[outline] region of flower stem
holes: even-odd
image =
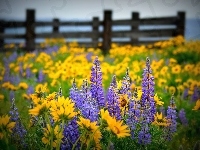
[[[60,149],[61,141],[62,143],[62,138],[59,137],[58,142],[57,148],[55,149],[59,150]],[[62,124],[60,132],[61,133],[63,134],[65,121],[63,120],[62,119]],[[59,134],[59,133],[58,132],[58,134]]]
[[[81,136],[79,136],[79,137],[73,145],[72,150],[74,150],[77,144],[80,139]]]

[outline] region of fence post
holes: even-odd
[[[132,34],[136,33],[137,34],[139,30],[139,13],[137,12],[132,12],[132,18],[131,22],[132,20],[131,27]],[[140,37],[131,37],[131,44],[133,44],[138,45],[139,41],[138,38]]]
[[[98,46],[98,33],[99,25],[99,21],[98,17],[93,17],[92,27],[93,29],[93,38],[92,36],[93,47],[97,48]]]
[[[26,32],[25,36],[26,42],[26,51],[31,51],[35,49],[35,10],[33,9],[30,9],[26,10]]]
[[[103,38],[102,49],[104,54],[108,54],[108,52],[111,47],[111,36],[112,32],[111,34],[112,28],[111,30],[112,22],[112,11],[110,10],[106,10],[105,12],[104,10],[104,14],[103,29],[104,27],[103,32]]]
[[[177,20],[176,26],[177,24],[177,29],[176,36],[181,35],[184,37],[185,27],[185,12],[178,12],[177,15],[178,19]]]
[[[58,33],[59,31],[59,19],[55,18],[54,20],[53,18],[53,33]]]
[[[4,34],[4,29],[5,29],[3,20],[0,20],[0,34]],[[4,46],[4,39],[2,37],[0,40],[0,50],[3,50]]]

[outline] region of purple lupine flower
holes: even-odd
[[[90,119],[93,123],[93,121],[97,121],[98,117],[98,113],[99,111],[97,103],[93,97],[92,99],[92,94],[88,85],[88,83],[86,79],[84,82],[83,80],[82,90],[81,88],[80,95],[80,99],[82,99],[82,105],[81,110],[82,114],[85,118]]]
[[[32,75],[31,70],[28,66],[26,69],[26,76],[27,78],[31,78]]]
[[[164,130],[165,132],[164,136],[167,141],[170,141],[172,139],[173,135],[176,131],[177,122],[176,121],[177,117],[176,115],[177,111],[176,113],[176,108],[174,98],[174,96],[172,96],[170,102],[170,106],[168,106],[167,113],[167,118],[166,116],[169,125],[167,127],[166,126]]]
[[[27,147],[27,145],[25,141],[25,137],[27,133],[27,132],[22,123],[20,119],[17,107],[15,105],[15,100],[13,97],[12,102],[11,108],[9,112],[9,113],[11,116],[10,120],[16,123],[14,128],[12,130],[11,139],[13,143],[15,143],[19,150],[20,149],[26,149]]]
[[[67,126],[65,126],[63,134],[64,135],[61,146],[61,150],[72,149],[73,145],[78,139],[80,135],[79,133],[78,126],[77,122],[75,121],[77,120],[76,117],[74,118],[69,122]],[[81,141],[77,142],[77,144],[75,148],[79,149],[80,147],[80,142]]]
[[[119,97],[116,90],[115,83],[113,83],[117,80],[115,80],[115,76],[114,76],[110,86],[108,90],[107,97],[107,103],[108,111],[111,116],[116,118],[117,120],[121,120],[121,116],[119,104]]]
[[[94,54],[92,52],[88,52],[86,56],[86,59],[89,61],[93,60],[91,58],[91,56]]]
[[[53,52],[59,51],[58,50],[59,47],[57,46],[52,46],[54,47],[49,47],[44,50],[45,53],[50,54]]]
[[[15,96],[15,92],[14,91],[10,91],[9,94],[9,99],[11,103],[12,101],[13,100]]]
[[[131,79],[129,75],[129,69],[127,68],[125,76],[123,78],[122,82],[122,86],[120,90],[119,91],[120,94],[127,94],[129,99],[131,96],[130,87],[131,83]]]
[[[95,101],[96,99],[99,109],[105,106],[104,92],[102,84],[102,74],[99,59],[98,61],[98,57],[96,57],[94,61],[93,65],[91,69],[91,79],[90,77],[91,85],[91,90],[90,88],[92,95],[92,99],[93,97]]]
[[[188,97],[188,93],[189,89],[187,88],[185,88],[185,89],[182,96],[184,98],[182,99],[187,99]]]
[[[154,98],[154,88],[155,84],[154,82],[154,78],[152,74],[152,70],[150,66],[150,61],[148,57],[147,56],[146,63],[146,68],[145,68],[143,73],[142,76],[143,76],[142,83],[142,93],[143,91],[141,99],[141,105],[143,108],[144,109],[149,110],[145,112],[149,113],[147,114],[150,120],[150,122],[153,122],[154,120],[154,116],[156,112],[156,108]]]
[[[126,121],[126,122],[129,127],[131,131],[131,136],[133,140],[135,137],[136,126],[139,122],[140,116],[141,111],[140,113],[140,105],[141,104],[137,103],[136,99],[138,98],[137,93],[137,87],[134,91],[133,95],[135,99],[131,99],[129,103],[128,116],[127,120]]]
[[[76,85],[75,79],[74,78],[72,85],[72,87],[70,89],[70,95],[69,96],[71,100],[75,103],[75,107],[79,109],[81,109],[83,106],[83,100],[84,99],[80,98],[80,93],[82,93],[82,91],[79,92],[79,91]]]
[[[17,76],[11,75],[9,78],[10,83],[15,84],[15,85],[19,84],[20,80],[19,76]]]
[[[178,117],[179,115],[180,122],[181,120],[182,125],[187,126],[188,125],[188,121],[186,117],[186,114],[183,108],[179,111]]]
[[[18,56],[17,52],[16,51],[14,52],[9,56],[8,61],[11,62],[15,61]]]
[[[194,91],[191,97],[191,101],[194,102],[196,102],[199,98],[199,94],[198,89],[199,88],[195,87]]]
[[[142,126],[142,129],[139,131],[138,136],[138,143],[144,145],[150,144],[151,142],[151,134],[149,132],[149,128],[147,124],[146,126]]]
[[[45,75],[44,75],[42,70],[40,70],[38,74],[38,78],[37,82],[41,83],[42,81],[43,83],[44,79]]]
[[[154,121],[154,116],[156,112],[156,108],[154,98],[154,87],[155,83],[154,82],[154,78],[152,74],[152,70],[150,66],[150,61],[148,57],[147,56],[146,63],[146,67],[143,72],[142,77],[143,75],[142,84],[142,95],[140,103],[141,114],[140,119],[140,123],[142,127],[138,135],[140,145],[141,144],[149,144],[151,141],[151,136],[149,132],[149,128],[150,124]]]
[[[29,95],[34,93],[34,87],[29,85],[29,86],[27,90],[27,94]]]

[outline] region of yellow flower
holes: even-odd
[[[172,66],[176,64],[177,62],[177,60],[173,58],[170,58],[169,61],[169,66]]]
[[[167,82],[167,80],[162,78],[159,78],[158,81],[158,87],[164,87]]]
[[[127,125],[123,125],[123,121],[122,120],[120,121],[121,120],[118,121],[114,118],[110,117],[107,121],[108,126],[108,130],[109,130],[119,138],[124,138],[122,137],[130,136],[130,130]]]
[[[176,83],[181,83],[182,81],[182,79],[180,78],[178,78],[176,79],[175,80]]]
[[[199,98],[196,102],[196,104],[192,110],[200,110],[200,100]]]
[[[181,71],[181,66],[179,65],[177,65],[171,68],[173,69],[171,70],[172,72],[172,74],[179,74]]]
[[[74,103],[68,98],[65,99],[63,95],[62,97],[58,97],[58,100],[56,101],[51,101],[51,106],[50,111],[52,112],[50,112],[54,120],[55,121],[59,121],[63,119],[66,120],[72,119],[76,114],[74,106]]]
[[[157,94],[157,92],[154,96],[154,101],[155,99],[156,104],[161,106],[165,103],[159,100],[163,99],[161,97],[159,98]]]
[[[169,89],[168,89],[170,94],[174,94],[176,92],[176,88],[174,86],[170,86]]]
[[[117,80],[117,89],[120,89],[122,85],[122,81],[120,79],[119,83]]]
[[[24,82],[20,82],[18,86],[18,88],[25,89],[29,88],[28,87],[28,84]]]
[[[13,129],[16,123],[14,122],[10,122],[10,116],[6,115],[2,116],[0,116],[0,139],[1,139],[5,136],[7,136],[3,134],[5,133],[8,134],[12,133],[12,129]]]
[[[43,84],[45,85],[41,84],[38,84],[35,89],[37,90],[34,92],[39,93],[45,93],[47,90],[47,83]]]
[[[127,107],[127,106],[129,102],[128,95],[126,94],[119,94],[119,98],[120,106],[121,108],[126,107]]]
[[[108,110],[101,109],[100,112],[100,113],[102,120],[105,120],[106,121],[111,117],[108,111]]]
[[[184,66],[184,71],[188,72],[192,70],[194,67],[194,65],[192,64],[188,64]]]
[[[35,107],[29,110],[29,114],[32,115],[37,116],[41,115],[45,112],[47,112],[50,106],[50,103],[48,101],[44,100],[45,101],[41,101],[41,104],[38,103]]]
[[[142,89],[138,89],[138,93],[137,91],[138,96],[138,100],[141,100],[142,94]]]
[[[25,99],[30,99],[30,96],[25,93],[21,96]]]
[[[162,111],[160,114],[157,112],[154,118],[155,119],[153,123],[152,121],[152,124],[160,126],[168,126],[167,120],[164,116],[163,118]]]
[[[184,90],[184,86],[183,85],[179,85],[177,88],[177,89],[181,94]]]
[[[81,139],[80,139],[82,143],[86,144],[87,146],[91,143],[90,142],[94,141],[95,145],[96,150],[97,149],[101,149],[100,144],[100,140],[102,137],[99,127],[98,125],[97,127],[97,122],[95,121],[96,122],[92,122],[88,119],[86,119],[82,117],[80,117],[78,122],[77,120],[77,124],[81,127],[80,128],[86,131],[86,133],[84,134],[80,134],[82,135]]]
[[[3,100],[4,100],[4,95],[0,94],[0,101]]]
[[[48,101],[54,100],[56,96],[56,92],[54,92],[50,94],[46,97],[47,102]]]
[[[47,145],[50,145],[50,140],[49,140],[51,136],[52,133],[53,135],[54,142],[53,140],[52,146],[55,147],[60,143],[57,142],[60,142],[63,137],[63,135],[60,129],[60,126],[58,125],[57,124],[53,130],[53,133],[50,132],[52,131],[52,128],[48,123],[46,128],[44,128],[44,137],[42,138],[42,142]]]

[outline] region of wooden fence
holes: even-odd
[[[185,12],[178,12],[176,16],[165,17],[155,18],[140,18],[138,12],[132,12],[132,16],[130,19],[118,20],[112,20],[112,10],[104,10],[104,16],[103,21],[100,21],[98,17],[94,17],[92,21],[61,21],[57,18],[53,19],[53,21],[36,21],[35,14],[35,10],[29,8],[26,12],[26,21],[10,21],[0,20],[0,43],[2,48],[4,43],[4,39],[25,39],[25,47],[27,51],[31,51],[36,48],[36,44],[35,39],[40,38],[51,38],[55,37],[72,38],[90,38],[92,42],[77,42],[81,45],[88,47],[98,47],[99,40],[102,39],[102,44],[101,48],[103,49],[104,53],[107,53],[110,48],[114,38],[118,38],[120,40],[113,42],[120,44],[130,44],[134,45],[150,43],[157,41],[164,37],[168,38],[180,35],[184,36],[185,24]],[[59,32],[59,26],[72,26],[79,27],[88,26],[92,27],[92,31],[77,31]],[[9,34],[5,33],[5,29],[12,28],[19,28],[23,27],[26,31],[25,34]],[[37,33],[37,35],[35,31],[36,27],[43,27],[47,26],[52,26],[52,33]],[[122,30],[114,31],[112,27],[128,26],[131,28],[128,30]],[[142,38],[159,38],[153,41],[148,39],[144,40],[139,40]],[[146,27],[150,26],[154,28],[147,29],[149,28],[143,29],[141,28],[142,26]],[[124,41],[119,38],[127,38],[130,40]],[[164,25],[164,28],[156,28]],[[103,29],[101,32],[99,29],[101,26]]]

